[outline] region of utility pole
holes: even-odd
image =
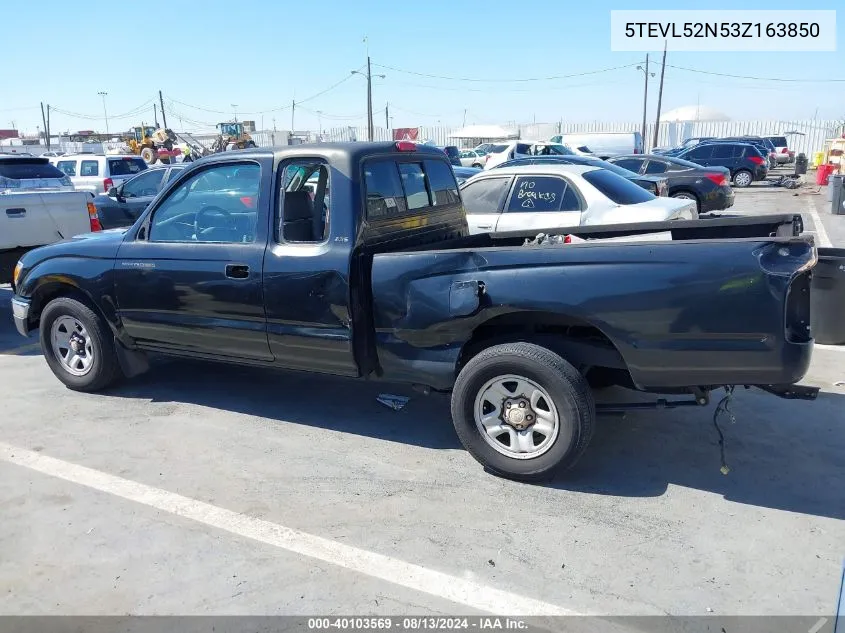
[[[463,120],[462,127],[465,127],[466,125],[466,119],[467,109],[465,108],[463,112]]]
[[[104,112],[106,136],[109,136],[109,132],[108,119],[106,108],[106,101],[105,97],[106,97],[108,93],[104,91],[99,91],[98,94],[102,97]]]
[[[658,145],[658,140],[660,125],[660,117],[661,113],[662,99],[666,61],[667,48],[668,40],[665,39],[661,70],[657,108],[653,138],[652,149],[656,148]]]
[[[371,62],[369,55],[367,55],[367,69],[366,74],[356,70],[351,71],[351,74],[360,74],[365,76],[367,81],[367,110],[368,132],[368,140],[373,141],[374,130],[372,106],[372,85]],[[375,75],[381,78],[385,78],[385,75]]]
[[[238,105],[236,104],[230,104],[233,109],[234,124],[235,123],[237,123],[237,109]]]
[[[158,123],[157,114],[157,106],[154,102],[153,106],[154,110],[154,124],[157,129],[159,127]]]
[[[42,124],[43,122],[46,145],[48,152],[50,149],[50,139],[48,134],[48,130],[43,102],[41,102]]]
[[[649,62],[649,56],[647,53],[644,67],[638,65],[637,69],[644,72],[644,91],[643,112],[641,136],[645,152],[647,124],[647,98],[648,94]],[[654,78],[654,72],[650,75]]]
[[[291,134],[295,133],[294,132],[295,110],[295,100],[292,100],[291,122]]]
[[[162,92],[159,90],[160,107],[162,116],[162,121],[165,129],[166,128],[167,128],[166,116],[164,107],[163,100]]]
[[[390,129],[389,118],[389,103],[386,103],[385,112],[385,120],[386,128],[388,132],[388,136],[392,139],[392,134]]]
[[[47,129],[48,147],[49,148],[50,141],[49,140],[51,136],[50,123],[50,106],[48,102],[47,107],[47,112],[46,125]]]
[[[322,128],[321,121],[322,112],[321,110],[317,110],[316,112],[318,116],[318,135],[323,133],[322,132]]]

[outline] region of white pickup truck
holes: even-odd
[[[50,173],[29,173],[43,165],[50,169],[55,170],[46,160],[30,157],[2,155],[0,159],[0,284],[12,281],[14,267],[17,261],[26,251],[84,233],[101,230],[92,194],[84,191],[74,191],[71,184],[51,183]]]

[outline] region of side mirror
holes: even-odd
[[[119,195],[117,187],[111,186],[107,192],[108,197],[117,198],[119,197]]]

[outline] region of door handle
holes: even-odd
[[[225,268],[225,276],[232,279],[247,279],[249,276],[249,266],[241,264],[228,264]]]
[[[6,215],[9,217],[24,217],[26,214],[26,210],[23,208],[11,208],[6,210]]]
[[[480,229],[489,230],[490,230],[494,227],[491,225],[478,225],[478,228]]]

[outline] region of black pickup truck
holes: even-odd
[[[149,354],[164,354],[412,384],[423,390],[451,391],[453,423],[464,446],[492,472],[516,478],[535,478],[572,465],[587,447],[597,412],[590,385],[615,384],[646,392],[690,395],[691,404],[706,404],[712,389],[735,385],[756,386],[785,397],[813,398],[815,391],[792,386],[807,372],[813,345],[809,329],[810,275],[818,256],[811,237],[801,236],[800,215],[572,228],[585,242],[565,244],[526,233],[469,235],[460,195],[447,157],[435,148],[401,142],[315,145],[221,153],[195,162],[165,187],[132,227],[79,237],[28,252],[15,269],[13,312],[18,330],[25,336],[38,328],[46,360],[56,377],[73,390],[97,391],[148,369]],[[604,241],[597,239],[658,232],[671,232],[672,241]]]

